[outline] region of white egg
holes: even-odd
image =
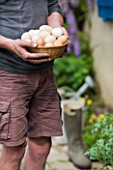
[[[45,39],[45,43],[53,43],[56,39],[57,38],[53,35],[49,35],[51,36],[47,36]]]
[[[39,35],[34,35],[33,33],[32,38],[32,40],[35,44],[37,42],[40,37]]]
[[[47,31],[41,31],[40,34],[41,37],[45,39],[46,37],[50,35],[51,34]]]
[[[25,41],[29,42],[33,42],[32,41],[31,39],[25,39]]]
[[[22,34],[21,38],[22,40],[31,39],[31,36],[27,33],[29,32],[26,32]]]
[[[68,36],[68,32],[67,32],[66,28],[62,27],[61,28],[63,32],[63,36],[64,35]]]
[[[47,31],[51,34],[53,28],[51,26],[47,25],[43,25],[39,27],[39,30],[42,31]]]
[[[39,35],[40,33],[40,32],[37,28],[37,30],[30,29],[32,30],[29,30],[28,32],[31,36],[34,35]]]
[[[58,27],[54,28],[53,27],[52,34],[55,35],[57,37],[61,36],[63,33],[62,29]]]

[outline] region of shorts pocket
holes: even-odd
[[[6,140],[8,138],[9,126],[9,121],[10,111],[9,110],[10,102],[5,102],[7,101],[3,102],[5,101],[0,101],[0,140]]]

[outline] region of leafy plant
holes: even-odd
[[[87,54],[82,54],[79,58],[75,58],[75,57],[72,52],[69,56],[65,56],[67,57],[62,59],[57,59],[55,62],[54,71],[58,87],[64,86],[68,86],[72,88],[73,90],[77,90],[83,83],[85,79],[85,77],[89,74],[90,74],[92,67],[92,56],[87,56]]]
[[[89,148],[93,145],[94,145],[97,140],[100,139],[100,132],[98,133],[99,132],[95,133],[92,133],[92,127],[93,127],[95,123],[102,121],[102,120],[105,116],[105,114],[102,114],[102,113],[98,115],[96,115],[96,113],[94,111],[94,104],[93,100],[89,99],[87,101],[84,97],[86,105],[83,113],[85,114],[85,118],[84,122],[85,126],[83,128],[83,141],[88,148]]]
[[[91,128],[92,130],[92,124],[90,125],[88,125],[83,128],[83,141],[85,145],[89,148],[93,146],[100,137],[100,133],[92,133]]]
[[[100,134],[100,139],[98,139],[94,145],[90,148],[89,149],[86,153],[86,155],[89,155],[91,160],[97,160],[103,164],[103,167],[107,168],[108,165],[113,166],[113,114],[106,114],[105,118],[100,122],[96,123],[93,128],[92,133]]]
[[[109,168],[105,167],[101,167],[103,168],[94,168],[91,170],[109,170]]]
[[[89,43],[87,39],[84,35],[85,34],[81,33],[79,34],[82,40],[81,46],[82,52],[81,56],[80,57],[76,57],[72,51],[69,55],[68,55],[63,58],[62,58],[55,60],[54,65],[54,72],[55,74],[58,87],[64,86],[68,86],[74,90],[76,91],[84,82],[86,76],[90,74],[91,76],[93,73],[93,58],[91,54],[91,51],[89,47]]]

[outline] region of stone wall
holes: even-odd
[[[86,21],[85,28],[86,34],[87,32],[90,36],[91,40],[91,47],[93,50],[94,62],[94,66],[95,76],[98,86],[99,91],[101,96],[105,103],[105,104],[111,106],[113,109],[113,21],[109,21],[105,22],[102,21],[102,18],[99,17],[98,14],[97,6],[95,6],[95,10],[94,11],[89,13]]]

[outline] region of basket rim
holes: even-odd
[[[68,40],[67,42],[60,46],[51,46],[51,47],[48,47],[48,46],[38,46],[38,47],[32,47],[32,48],[34,48],[34,49],[50,49],[50,48],[53,49],[53,48],[61,48],[67,45],[70,43],[70,40]],[[31,48],[31,47],[30,48]]]

